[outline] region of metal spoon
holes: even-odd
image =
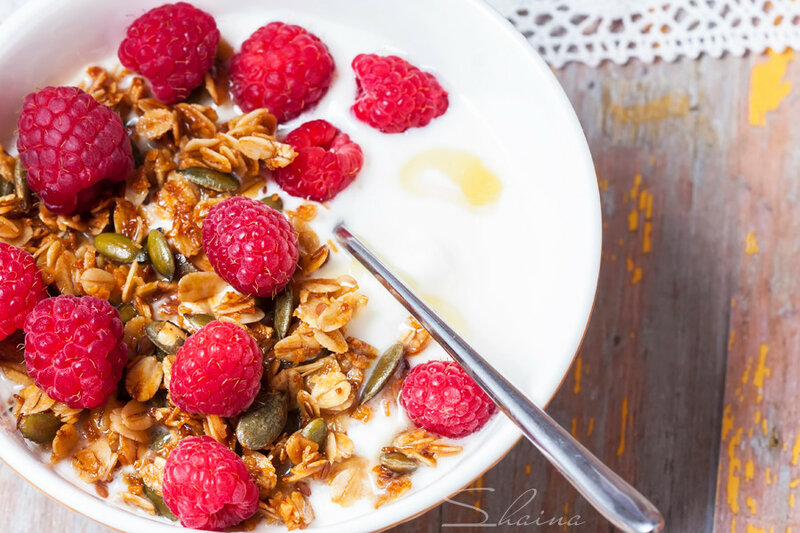
[[[559,472],[601,513],[613,524],[627,533],[648,533],[661,530],[664,525],[663,517],[652,503],[604,464],[506,379],[476,352],[430,308],[421,300],[378,259],[365,245],[340,223],[334,230],[337,239],[425,328],[447,353],[452,356],[485,391],[505,414],[521,429],[523,433]]]

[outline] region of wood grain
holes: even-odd
[[[734,137],[727,159],[731,174],[739,183],[736,205],[741,226],[737,249],[729,261],[736,281],[731,299],[730,344],[725,391],[719,483],[716,506],[717,530],[756,533],[800,531],[800,506],[795,505],[800,479],[800,410],[797,403],[800,372],[796,359],[800,349],[800,318],[796,309],[800,296],[798,252],[800,248],[797,232],[800,225],[797,143],[800,132],[794,112],[800,104],[799,95],[788,91],[788,83],[800,81],[800,67],[790,61],[787,66],[782,91],[787,94],[777,112],[767,114],[764,127],[754,127],[742,118],[730,124]],[[780,58],[752,58],[748,63],[759,69],[780,63]]]
[[[557,72],[586,132],[598,172],[604,216],[604,259],[594,313],[580,356],[548,410],[620,474],[647,494],[665,512],[669,531],[726,531],[774,533],[800,530],[800,505],[793,507],[793,495],[800,492],[800,438],[796,397],[800,371],[791,364],[798,351],[798,246],[798,175],[800,160],[796,154],[798,97],[790,92],[774,112],[766,113],[764,128],[749,124],[749,91],[751,68],[765,61],[760,55],[645,65],[635,62],[622,66],[607,64],[595,68],[572,64]],[[468,524],[484,520],[497,522],[515,499],[530,488],[539,491],[534,500],[512,519],[580,516],[584,524],[575,531],[613,531],[527,443],[522,442],[499,464],[474,484],[472,491],[455,497],[463,506],[447,503],[398,528],[394,532],[486,531],[478,527],[442,527],[446,524]],[[91,533],[107,531],[51,502],[2,466],[0,487],[14,513],[0,513],[0,531],[38,532],[55,529]],[[528,527],[505,525],[496,530],[569,530],[564,526]],[[800,69],[790,62],[786,77],[798,76]],[[750,244],[757,243],[758,253],[745,254],[750,233]],[[765,345],[764,365],[758,362]]]

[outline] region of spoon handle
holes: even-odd
[[[547,459],[588,501],[614,525],[627,533],[647,533],[662,530],[664,523],[663,518],[653,504],[604,464],[541,409],[534,404],[476,352],[430,308],[421,300],[378,259],[366,246],[340,223],[334,230],[337,239],[420,323],[442,347],[483,389],[506,415]]]

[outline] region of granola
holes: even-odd
[[[19,387],[9,406],[17,421],[42,412],[57,418],[57,430],[43,446],[53,463],[69,461],[82,481],[95,484],[100,494],[108,494],[106,484],[121,476],[127,487],[115,499],[151,515],[163,514],[162,484],[167,457],[183,438],[208,435],[240,455],[259,491],[259,517],[294,529],[307,527],[315,517],[309,499],[315,483],[327,483],[333,502],[347,507],[360,498],[372,498],[377,508],[410,489],[411,477],[359,455],[347,429],[351,419],[363,424],[388,409],[402,382],[399,376],[389,381],[381,397],[364,405],[358,396],[367,372],[379,355],[379,349],[348,333],[348,326],[369,304],[353,276],[323,277],[317,274],[338,251],[332,243],[323,243],[312,227],[318,207],[306,202],[285,213],[298,235],[300,255],[297,269],[290,283],[292,294],[285,332],[277,328],[275,301],[240,294],[214,271],[202,247],[203,221],[211,208],[227,197],[241,195],[259,199],[267,196],[266,172],[291,164],[296,150],[275,138],[277,120],[263,108],[220,122],[217,105],[229,99],[223,71],[212,69],[204,85],[212,102],[166,105],[153,98],[143,79],[122,68],[108,70],[95,66],[89,68],[82,89],[129,121],[131,137],[140,156],[137,167],[121,187],[104,192],[88,214],[60,216],[19,190],[0,196],[0,240],[31,252],[46,284],[62,294],[93,296],[113,303],[124,317],[124,337],[129,357],[118,393],[97,409],[73,409],[48,397],[27,374],[18,335],[0,343],[0,370]],[[148,325],[165,320],[189,335],[201,329],[204,320],[231,321],[247,329],[264,355],[263,388],[284,393],[291,420],[279,428],[279,437],[261,450],[249,450],[237,439],[236,419],[185,413],[169,399],[170,379],[176,355],[148,335]],[[111,259],[95,244],[94,236],[115,232],[141,247],[152,229],[161,229],[176,260],[175,277],[164,279],[145,256],[122,262]],[[461,451],[422,430],[401,432],[384,450],[401,454],[417,465],[435,466],[438,457]],[[217,190],[195,183],[180,171],[198,167],[233,175],[239,185],[236,190]],[[408,357],[426,348],[431,336],[412,318],[400,340]],[[17,159],[0,147],[0,180],[13,183]],[[303,433],[314,420],[322,434]]]

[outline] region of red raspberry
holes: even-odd
[[[403,382],[401,394],[402,403],[412,421],[419,427],[445,437],[458,438],[471,434],[484,426],[496,410],[496,406],[481,388],[455,362],[431,361],[413,368]]]
[[[148,11],[137,19],[128,27],[125,38],[118,49],[118,57],[124,66],[143,75],[149,81],[154,94],[163,103],[172,104],[187,98],[191,92],[203,82],[205,74],[212,66],[220,36],[214,18],[207,13],[183,2],[166,4]]]
[[[289,281],[295,270],[299,256],[297,235],[284,215],[260,202],[244,197],[233,197],[223,201],[212,208],[204,222],[202,236],[203,246],[214,269],[222,278],[243,294],[271,297],[278,293]]]
[[[251,405],[261,387],[262,365],[262,354],[255,340],[242,328],[234,323],[213,321],[188,338],[177,354],[170,378],[170,397],[177,406],[188,413],[230,417],[238,415]]]
[[[89,296],[79,297],[63,295],[42,300],[27,317],[24,327],[25,335],[25,361],[28,372],[38,387],[42,389],[53,399],[64,403],[72,408],[94,408],[104,404],[115,390],[121,376],[128,357],[127,347],[123,340],[123,326],[117,310],[104,300]]]
[[[236,102],[246,113],[260,107],[266,108],[281,122],[292,119],[321,99],[327,91],[332,79],[334,68],[334,61],[327,47],[318,37],[301,27],[278,22],[273,22],[262,27],[243,43],[241,51],[233,56],[230,67],[232,90]]]
[[[125,180],[134,167],[131,145],[120,117],[108,108],[97,103],[90,95],[75,87],[48,87],[25,97],[18,121],[19,134],[17,144],[22,164],[27,170],[27,181],[33,191],[39,195],[47,208],[56,213],[68,215],[91,208],[104,184]]]
[[[385,133],[401,133],[412,127],[423,127],[433,119],[445,113],[449,105],[448,94],[441,86],[433,75],[422,71],[401,58],[394,56],[380,56],[372,54],[359,54],[352,62],[357,84],[357,95],[352,110],[358,119]]]
[[[352,182],[361,168],[364,160],[361,148],[346,135],[325,120],[315,120],[306,123],[289,133],[285,141],[293,146],[298,155],[289,166],[277,169],[274,174],[275,181],[289,194],[321,202],[329,200],[338,194]]]
[[[241,458],[235,453],[209,436],[183,438],[170,453],[164,467],[162,490],[164,501],[171,511],[180,518],[183,527],[219,531],[235,525],[252,516],[258,508],[258,490]]]
[[[22,328],[26,317],[31,312],[38,302],[46,296],[45,287],[39,270],[31,254],[21,249],[0,241],[0,303],[0,342],[15,331]]]

